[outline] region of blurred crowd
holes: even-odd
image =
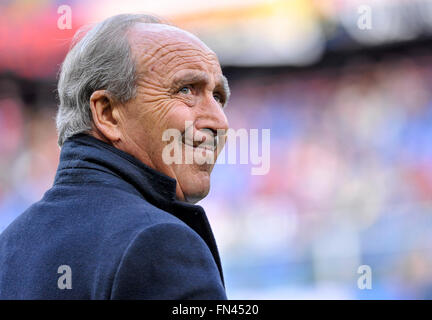
[[[357,58],[340,67],[298,72],[272,73],[250,76],[246,70],[244,78],[232,83],[232,98],[226,111],[233,128],[271,128],[271,163],[269,175],[252,176],[247,165],[230,166],[225,164],[216,167],[213,179],[212,191],[208,199],[203,201],[216,225],[216,230],[227,270],[228,286],[232,286],[236,297],[300,298],[432,298],[432,130],[432,58],[424,55],[412,57],[406,56],[377,60]],[[358,290],[358,266],[365,264],[372,268],[374,290]]]
[[[216,164],[212,178],[212,188],[208,197],[199,203],[206,209],[218,243],[225,272],[228,297],[233,299],[342,298],[432,298],[432,139],[432,57],[425,55],[392,57],[383,60],[355,59],[336,67],[324,67],[273,73],[272,68],[251,72],[245,67],[229,78],[233,95],[225,112],[233,129],[271,129],[270,172],[266,175],[251,175],[251,165]],[[15,80],[5,77],[0,82],[0,232],[33,202],[38,200],[53,182],[59,154],[54,120],[56,109],[55,92],[48,90],[43,94],[23,98],[22,89]],[[373,290],[360,290],[357,285],[359,265],[370,265]]]

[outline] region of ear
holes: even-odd
[[[119,116],[118,111],[116,105],[110,95],[106,90],[100,90],[93,92],[90,98],[90,107],[93,119],[93,123],[96,128],[104,137],[113,142],[120,140],[121,132],[119,126]]]

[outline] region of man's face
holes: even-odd
[[[149,166],[177,180],[177,198],[183,201],[196,202],[208,194],[210,186],[210,175],[220,149],[212,151],[209,147],[214,145],[217,130],[227,131],[228,125],[223,109],[228,94],[227,84],[216,55],[197,38],[186,32],[171,26],[152,24],[138,24],[128,33],[133,55],[136,62],[138,76],[136,97],[118,111],[121,112],[119,124],[123,136],[116,146],[133,155]],[[167,164],[163,157],[163,150],[169,143],[178,143],[182,151],[182,164]],[[169,141],[163,141],[162,136],[166,129],[178,129],[182,134],[181,138]],[[184,159],[189,156],[213,158],[212,163],[197,164],[199,163],[186,164]],[[204,149],[197,146],[204,140],[208,148]],[[195,144],[187,138],[191,132],[195,138]],[[185,128],[186,120],[190,126]]]

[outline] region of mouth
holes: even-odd
[[[184,133],[182,136],[182,144],[183,144],[194,149],[199,149],[203,151],[208,151],[215,152],[218,144],[218,137],[211,137],[203,136],[201,141],[197,141],[188,139],[187,140]]]

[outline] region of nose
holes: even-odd
[[[228,121],[224,111],[220,103],[214,99],[213,94],[209,94],[209,95],[205,97],[196,110],[197,114],[196,115],[195,128],[197,131],[206,129],[211,131],[215,136],[218,132],[221,134],[225,134],[229,127]]]

